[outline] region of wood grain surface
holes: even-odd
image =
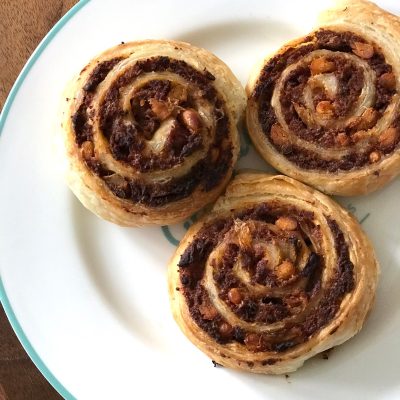
[[[41,40],[52,27],[77,1],[73,0],[0,0],[0,109],[1,109],[14,82],[26,61]],[[56,392],[35,367],[21,346],[12,329],[1,306],[0,308],[0,400],[38,400],[61,399],[60,395]]]

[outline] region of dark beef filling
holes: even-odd
[[[134,121],[129,123],[125,119],[125,115],[118,101],[120,88],[128,84],[143,73],[152,71],[159,72],[163,71],[162,67],[166,66],[167,71],[183,75],[184,64],[188,70],[184,76],[199,88],[199,95],[214,104],[217,135],[215,139],[215,146],[219,146],[221,142],[227,135],[229,131],[229,121],[225,114],[222,103],[218,98],[215,90],[209,78],[205,78],[202,74],[180,61],[170,60],[167,64],[164,57],[156,58],[138,62],[121,77],[117,80],[106,96],[100,111],[100,125],[104,134],[110,141],[111,152],[117,160],[126,162],[142,172],[167,169],[182,162],[184,158],[200,148],[202,144],[201,135],[190,133],[177,117],[175,121],[169,140],[161,154],[150,154],[146,156],[141,153],[145,140],[150,140],[160,125],[160,121],[151,109],[150,100],[155,99],[159,101],[166,101],[171,87],[171,82],[167,80],[152,80],[137,91],[131,101],[131,105]],[[136,146],[122,149],[118,146],[113,146],[113,137],[124,133],[126,127],[137,132],[135,136]],[[193,104],[184,100],[179,106],[188,108]],[[219,167],[217,162],[214,167]]]
[[[180,259],[178,266],[182,268],[190,267],[194,265],[199,265],[204,263],[212,250],[221,239],[225,233],[229,230],[233,223],[233,219],[221,219],[207,225],[196,235],[196,239],[186,248]],[[204,268],[204,264],[203,266],[199,268]]]
[[[74,129],[75,135],[75,140],[79,147],[86,141],[92,140],[92,128],[89,122],[90,106],[93,96],[91,93],[87,93],[84,97],[83,100],[75,114],[72,117],[72,124]]]
[[[171,82],[167,80],[152,80],[142,87],[137,91],[134,97],[136,101],[139,100],[143,100],[144,101],[149,98],[153,98],[159,101],[165,101],[167,98],[171,88]]]
[[[345,171],[360,168],[369,163],[369,156],[372,151],[378,150],[386,155],[392,153],[395,149],[399,147],[400,139],[400,134],[390,145],[386,147],[374,142],[371,143],[366,146],[364,151],[356,153],[351,153],[339,159],[325,159],[319,158],[319,155],[295,145],[285,146],[285,157],[303,169],[322,169],[333,173],[340,170]],[[397,117],[392,126],[398,129],[400,128],[400,116]]]
[[[289,129],[305,140],[323,145],[325,147],[331,147],[335,145],[335,138],[339,132],[344,130],[328,129],[321,127],[309,127],[302,121],[292,104],[298,104],[305,107],[302,97],[304,89],[310,76],[310,67],[302,66],[291,72],[285,82],[283,90],[280,96],[280,100],[284,117]],[[363,85],[363,74],[362,69],[353,65],[351,61],[339,58],[335,59],[328,58],[326,60],[335,64],[335,74],[339,82],[337,98],[334,103],[333,119],[344,116],[349,112],[361,93]],[[321,90],[314,95],[314,108],[321,101],[329,100],[324,91]]]
[[[280,207],[279,203],[272,202],[270,203],[262,203],[258,205],[253,208],[244,210],[243,211],[239,211],[234,215],[239,219],[244,221],[248,220],[252,220],[261,221],[269,223],[275,223],[276,219],[281,216],[289,214],[295,217],[299,221],[304,222],[311,219],[315,216],[312,212],[301,210],[291,206]]]
[[[217,98],[217,94],[211,82],[215,79],[208,71],[200,73],[182,61],[176,60],[172,60],[167,57],[158,57],[136,63],[133,67],[116,82],[116,87],[121,87],[126,85],[133,79],[143,73],[168,71],[179,75],[199,88],[199,93],[201,97],[213,103],[215,110],[215,120],[217,121],[215,146],[218,147],[223,139],[227,136],[229,129],[229,122],[223,109],[222,102]],[[190,155],[202,145],[201,136],[190,134],[178,119],[169,142],[166,147],[166,152],[155,157],[132,154],[126,161],[142,172],[149,171],[155,169],[169,169],[174,165],[181,162],[185,156]],[[153,97],[159,100],[165,100],[168,94],[169,88],[164,86],[160,88],[156,86],[155,91],[147,90],[141,97],[140,93],[135,96],[135,99],[144,100],[149,97]],[[149,119],[151,125],[147,132],[148,138],[154,131],[158,126],[153,117]],[[216,185],[210,177],[211,187]],[[181,106],[191,107],[191,104],[186,103]],[[221,161],[221,167],[224,171],[226,167]],[[221,175],[221,171],[218,172],[218,179]],[[157,86],[162,86],[160,81],[156,81],[159,82]],[[106,102],[103,108],[107,110]],[[213,166],[218,168],[218,162]]]
[[[116,87],[120,88],[128,84],[143,73],[156,72],[161,72],[166,71],[175,73],[190,82],[198,86],[203,91],[203,95],[208,99],[211,100],[216,96],[216,92],[211,83],[215,78],[211,73],[205,70],[203,73],[198,71],[191,67],[183,61],[171,59],[169,57],[162,56],[151,58],[137,62],[137,63],[116,81]]]
[[[164,183],[152,183],[154,184],[145,183],[139,180],[126,180],[126,185],[115,185],[107,180],[105,182],[113,193],[118,197],[129,200],[136,203],[144,204],[155,207],[161,206],[184,198],[190,195],[199,186],[206,191],[213,189],[212,183],[217,181],[217,178],[222,179],[229,169],[229,165],[227,161],[232,155],[230,149],[222,159],[220,168],[217,175],[212,163],[206,159],[199,162],[185,175],[181,177],[171,179]],[[85,161],[89,168],[100,177],[112,175],[113,171],[107,170],[100,162],[90,159]]]
[[[274,146],[292,162],[304,169],[320,169],[332,172],[359,168],[369,163],[369,154],[375,150],[381,150],[376,142],[371,142],[364,151],[354,152],[339,160],[322,160],[319,155],[294,145],[281,145],[273,143],[270,132],[273,124],[277,122],[276,116],[271,104],[271,100],[275,84],[285,68],[298,61],[310,52],[320,49],[352,53],[351,44],[355,42],[365,43],[364,39],[350,32],[336,32],[328,30],[321,30],[305,38],[305,45],[288,50],[284,53],[273,57],[263,70],[252,95],[259,103],[258,118],[264,132]],[[338,130],[307,127],[297,114],[292,102],[300,102],[300,98],[309,74],[308,68],[301,67],[292,72],[280,97],[285,119],[290,129],[303,139],[320,144],[327,148],[335,145],[334,138],[339,133]],[[362,75],[360,69],[354,69],[350,63],[339,58],[330,60],[336,63],[336,73],[340,81],[338,97],[335,106],[335,116],[343,116],[349,111],[360,93],[362,82]],[[381,114],[385,111],[395,93],[395,89],[385,87],[379,83],[379,77],[388,72],[392,72],[392,67],[385,62],[385,58],[378,48],[374,47],[374,55],[370,58],[365,60],[375,72],[377,77],[375,104],[374,108]],[[392,146],[391,150],[383,149],[383,153],[387,154],[397,147],[400,140],[400,136]],[[316,94],[316,101],[326,100],[324,96]],[[393,126],[398,128],[400,124],[398,119]]]
[[[152,80],[136,92],[131,100],[131,106],[134,122],[128,122],[124,120],[124,114],[119,107],[118,100],[119,92],[117,88],[111,89],[107,95],[102,109],[101,124],[102,131],[110,141],[110,149],[115,159],[126,162],[142,172],[150,171],[156,169],[169,169],[174,165],[183,161],[183,158],[191,154],[202,146],[202,135],[190,132],[177,118],[174,122],[163,151],[156,155],[150,154],[146,156],[141,153],[145,146],[145,141],[151,139],[161,123],[159,119],[151,109],[150,101],[154,99],[158,101],[166,101],[171,87],[171,82],[167,80]],[[218,127],[226,134],[227,130],[227,117],[221,119]],[[129,139],[131,145],[119,146],[121,140],[125,143]],[[219,99],[215,102],[219,105]]]
[[[235,313],[245,321],[250,322],[264,322],[268,324],[274,323],[281,320],[290,315],[288,308],[284,304],[270,303],[266,303],[249,299],[244,301],[237,309]]]
[[[253,209],[235,213],[233,217],[219,220],[214,223],[208,224],[201,229],[182,255],[179,264],[179,270],[183,293],[186,299],[192,317],[196,323],[216,341],[223,344],[235,341],[239,343],[246,344],[248,332],[237,325],[226,330],[227,323],[210,302],[208,295],[201,282],[203,277],[205,264],[211,252],[223,239],[232,226],[235,219],[246,219],[251,215],[261,220],[270,222],[276,220],[277,216],[273,211],[273,205],[263,204]],[[335,275],[314,309],[310,309],[310,314],[296,324],[288,324],[280,331],[270,336],[266,334],[259,335],[257,347],[251,349],[255,351],[270,351],[283,352],[304,342],[312,335],[330,322],[334,317],[340,306],[343,297],[354,289],[353,265],[350,260],[348,246],[345,240],[343,233],[335,221],[327,218],[328,224],[333,234],[338,261]],[[242,320],[249,322],[264,322],[269,324],[282,320],[291,315],[291,310],[305,305],[320,290],[323,265],[323,257],[312,251],[305,266],[300,275],[304,279],[308,279],[305,291],[293,292],[289,295],[281,297],[265,297],[261,299],[246,297],[238,304],[230,306]],[[240,288],[241,283],[232,272],[233,265],[240,256],[241,251],[237,245],[230,242],[227,246],[224,256],[219,261],[220,265],[215,266],[214,278],[218,288],[220,297],[225,300],[231,288]],[[308,220],[303,214],[303,222]],[[299,216],[303,213],[298,211]]]
[[[166,145],[166,152],[171,154],[173,156],[170,158],[178,157],[176,158],[184,157],[188,156],[201,147],[202,143],[202,139],[201,135],[196,134],[192,134],[185,126],[176,122],[171,131],[168,137]]]
[[[347,171],[352,169],[361,167],[369,162],[369,153],[374,150],[373,146],[368,146],[368,151],[361,153],[352,153],[347,155],[340,159],[334,159],[334,160],[318,158],[320,156],[313,152],[291,144],[290,148],[286,148],[285,157],[292,162],[304,169],[322,169],[332,173],[341,170]]]
[[[160,206],[187,197],[198,187],[205,191],[209,191],[216,187],[230,169],[233,155],[231,144],[227,141],[229,130],[229,120],[225,113],[223,104],[212,84],[214,77],[209,71],[199,72],[182,61],[169,59],[168,57],[155,57],[150,59],[139,61],[116,81],[106,95],[99,112],[101,130],[109,140],[111,151],[115,159],[126,162],[143,172],[159,169],[168,169],[180,162],[202,146],[202,136],[189,131],[178,117],[173,127],[162,154],[146,156],[142,154],[146,140],[150,139],[160,124],[149,105],[148,99],[153,98],[159,101],[166,100],[172,84],[167,80],[154,80],[149,82],[138,91],[131,100],[135,123],[126,121],[125,114],[119,104],[119,90],[144,73],[167,71],[178,74],[198,88],[198,95],[213,104],[215,109],[216,131],[215,139],[205,157],[196,164],[185,176],[162,183],[146,184],[138,180],[131,180],[122,185],[116,185],[111,181],[106,183],[116,196],[151,206]],[[90,110],[92,98],[92,93],[109,72],[121,59],[117,58],[99,64],[93,71],[85,87],[86,93],[78,110],[72,118],[77,143],[80,147],[84,142],[92,140],[92,131]],[[86,163],[97,175],[102,176],[105,169],[99,162],[89,158]],[[192,103],[185,100],[180,106],[190,107]],[[113,171],[108,171],[106,175],[112,175]]]
[[[150,140],[153,136],[154,132],[160,127],[160,123],[157,117],[151,109],[148,99],[155,99],[159,101],[164,101],[166,99],[171,87],[171,82],[167,80],[153,80],[140,89],[131,100],[131,107],[134,119],[140,128],[141,132],[145,139]],[[128,161],[126,157],[121,157],[119,158]],[[118,157],[118,153],[116,153],[115,157]]]
[[[110,146],[113,156],[118,160],[122,159],[129,156],[133,151],[138,152],[142,150],[144,146],[143,144],[139,139],[138,131],[134,125],[124,123],[122,119],[116,119],[112,122],[113,130],[113,134],[110,139]]]
[[[103,178],[104,177],[106,177],[111,175],[115,172],[108,170],[105,166],[95,159],[90,158],[90,159],[85,160],[86,163],[91,170],[95,172],[95,174]]]
[[[209,335],[221,344],[229,343],[232,339],[231,339],[235,334],[234,328],[228,336],[223,334],[221,331],[221,327],[224,322],[227,323],[220,315],[216,315],[214,318],[210,319],[204,312],[205,310],[207,313],[207,307],[211,307],[208,304],[208,296],[201,284],[197,284],[193,297],[190,298],[190,312],[191,316],[196,323]]]
[[[199,184],[202,180],[205,168],[204,168],[202,163],[198,163],[188,174],[182,177],[172,179],[164,184],[144,184],[139,181],[130,181],[131,194],[130,198],[133,202],[145,204],[153,206],[161,206],[184,198],[191,194],[193,191]]]
[[[353,272],[354,266],[350,260],[348,246],[344,238],[343,233],[335,221],[327,218],[328,224],[334,237],[335,243],[335,249],[338,256],[338,263],[336,273],[323,297],[320,301],[317,308],[314,313],[308,316],[301,326],[302,331],[305,336],[309,336],[327,324],[334,317],[340,306],[341,301],[345,295],[353,290],[355,285]]]
[[[360,95],[363,87],[363,74],[361,69],[353,66],[348,60],[344,60],[339,58],[340,59],[335,60],[336,69],[336,75],[338,76],[339,84],[337,99],[335,101],[335,115],[339,117],[345,116],[349,112]]]
[[[75,133],[75,138],[76,142],[80,147],[84,141],[92,140],[92,135],[91,126],[89,122],[90,117],[92,117],[90,107],[93,97],[93,92],[101,81],[103,81],[112,68],[122,60],[122,58],[115,58],[110,60],[98,63],[91,73],[86,84],[83,88],[86,93],[84,94],[83,99],[77,111],[72,117],[72,121]],[[84,72],[85,69],[81,71]]]
[[[305,266],[301,272],[302,277],[307,277],[312,276],[316,272],[319,267],[320,263],[320,257],[317,253],[312,252],[309,257],[307,262]]]
[[[83,89],[88,92],[93,92],[97,87],[105,78],[115,65],[119,63],[123,58],[115,58],[110,60],[109,60],[98,63],[92,72],[88,80]]]

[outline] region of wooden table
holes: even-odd
[[[0,109],[2,108],[14,81],[28,58],[40,41],[56,22],[75,4],[78,0],[0,0],[0,7],[0,56]],[[0,400],[44,400],[61,398],[35,367],[21,346],[13,331],[1,306],[0,307]]]

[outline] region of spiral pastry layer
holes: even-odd
[[[340,2],[336,9],[324,13],[320,19],[320,26],[308,36],[289,43],[272,56],[267,58],[254,70],[247,87],[248,96],[247,123],[250,135],[255,145],[265,160],[280,171],[330,194],[353,195],[368,193],[384,185],[400,172],[400,111],[399,94],[400,62],[400,20],[369,2],[362,0]]]
[[[124,226],[137,226],[147,224],[166,224],[181,221],[217,197],[228,181],[237,158],[239,145],[237,125],[245,106],[245,94],[240,84],[226,65],[208,51],[194,47],[187,43],[157,40],[121,44],[104,52],[89,63],[67,89],[63,126],[69,164],[69,186],[86,207],[103,218]]]
[[[191,227],[181,242],[169,266],[169,290],[173,315],[185,335],[198,347],[215,361],[225,366],[260,373],[279,374],[296,370],[309,358],[349,339],[359,331],[373,303],[377,281],[378,265],[371,245],[355,219],[335,202],[319,192],[291,178],[254,173],[241,173],[227,187],[226,195],[218,199],[211,213]]]

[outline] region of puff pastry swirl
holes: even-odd
[[[247,122],[250,135],[255,145],[265,160],[280,171],[330,194],[355,195],[367,193],[380,188],[400,172],[400,99],[399,95],[400,63],[400,19],[366,0],[339,1],[336,8],[321,15],[317,29],[305,37],[289,42],[275,54],[265,59],[252,73],[247,86],[248,97]]]
[[[167,224],[181,221],[217,197],[228,181],[238,154],[239,143],[237,125],[245,107],[245,93],[241,85],[226,65],[210,52],[181,42],[157,40],[123,43],[104,52],[90,62],[67,89],[63,123],[63,128],[69,164],[68,182],[72,190],[86,207],[101,217],[123,226],[138,226],[146,224]]]
[[[185,335],[200,349],[215,361],[225,366],[258,373],[279,374],[296,370],[309,358],[349,339],[360,330],[374,300],[378,270],[378,264],[371,244],[355,219],[331,199],[317,191],[289,177],[252,173],[241,173],[228,186],[225,196],[219,198],[211,212],[190,228],[180,244],[169,266],[169,291],[173,315]]]

